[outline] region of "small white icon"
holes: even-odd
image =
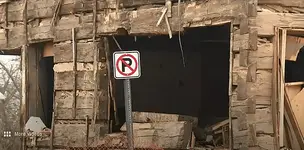
[[[4,137],[12,137],[12,132],[10,131],[4,131]]]

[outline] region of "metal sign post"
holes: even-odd
[[[133,150],[134,149],[133,130],[133,122],[132,109],[131,92],[131,86],[130,79],[125,79],[124,82],[124,92],[125,104],[126,122],[127,136],[128,144],[128,148],[129,150]]]
[[[128,144],[128,148],[129,150],[133,150],[134,149],[133,130],[133,124],[132,109],[131,88],[131,83],[130,79],[139,78],[141,74],[140,69],[140,53],[137,51],[118,51],[113,54],[114,77],[117,79],[123,79],[124,81],[124,94],[125,104],[126,122],[127,136]]]

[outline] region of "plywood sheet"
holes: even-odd
[[[292,100],[291,98],[290,104],[291,102],[291,107],[297,121],[301,131],[302,131],[303,134],[304,132],[304,89],[302,89]]]

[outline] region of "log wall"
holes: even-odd
[[[177,16],[178,5],[174,2],[172,10],[172,16],[169,20],[173,34],[186,28],[215,25],[232,22],[231,37],[232,54],[231,61],[232,66],[231,71],[231,112],[233,135],[232,146],[236,149],[248,148],[255,149],[273,149],[273,131],[270,111],[272,66],[272,44],[270,40],[261,39],[261,36],[274,34],[271,29],[275,24],[269,24],[268,20],[274,20],[276,24],[281,24],[300,26],[302,22],[299,15],[285,16],[279,13],[269,14],[257,13],[257,0],[233,0],[229,1],[213,0],[207,1],[201,0],[197,2],[183,2],[180,7],[181,17]],[[107,113],[106,105],[107,99],[106,95],[107,91],[106,66],[103,59],[99,59],[99,73],[100,82],[92,84],[92,55],[90,39],[94,36],[93,0],[86,1],[78,0],[64,0],[58,12],[58,18],[53,19],[56,8],[60,0],[27,0],[22,1],[13,1],[7,4],[0,5],[0,50],[19,49],[22,45],[44,41],[54,41],[56,49],[55,54],[55,101],[56,105],[55,109],[56,119],[62,122],[73,119],[84,119],[84,115],[92,116],[92,89],[94,84],[98,84],[98,89],[101,113],[97,116],[99,120],[105,120]],[[161,14],[163,2],[159,0],[139,1],[121,1],[118,5],[116,0],[97,0],[96,37],[117,34],[117,30],[123,28],[131,35],[145,35],[168,34],[166,24],[162,23],[159,27],[155,26]],[[71,33],[72,28],[76,29],[78,68],[76,107],[76,118],[72,118],[71,106],[73,98],[71,97],[73,84],[72,80],[71,53],[72,48],[71,43],[72,38]],[[63,145],[82,142],[83,139],[68,138],[75,135],[71,129],[77,126],[69,126],[69,130],[63,127],[56,131],[59,126],[68,127],[55,123],[55,139],[61,139],[54,144],[59,142]],[[62,132],[63,138],[58,138],[59,131]],[[64,139],[69,139],[73,141],[60,141]],[[99,49],[102,55],[102,45]],[[23,7],[26,1],[27,7]],[[128,9],[120,9],[124,6]],[[152,6],[147,4],[158,4]],[[99,131],[95,129],[94,134]]]
[[[303,19],[299,19],[304,17],[304,4],[302,0],[259,0],[258,5],[256,21],[258,34],[258,53],[254,54],[257,59],[257,73],[264,74],[264,78],[260,79],[261,83],[259,86],[259,95],[256,100],[256,111],[259,111],[259,113],[256,117],[262,118],[256,122],[257,139],[259,146],[265,149],[278,149],[278,123],[272,124],[278,121],[277,115],[278,111],[277,106],[277,101],[273,94],[275,89],[276,84],[273,85],[273,79],[276,79],[274,74],[277,70],[273,69],[277,67],[274,64],[276,59],[274,59],[274,49],[275,51],[277,46],[276,39],[276,34],[275,27],[304,28],[304,23]],[[263,86],[263,90],[261,89]]]

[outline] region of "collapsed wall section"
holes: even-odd
[[[82,144],[85,137],[83,133],[85,126],[84,122],[72,125],[73,120],[85,119],[85,115],[92,116],[92,97],[92,70],[88,69],[92,66],[92,62],[84,62],[92,58],[89,50],[82,53],[80,40],[77,43],[77,50],[80,54],[77,59],[79,67],[77,80],[76,113],[74,118],[73,114],[74,110],[72,88],[74,84],[73,75],[71,64],[72,45],[69,41],[72,39],[71,28],[75,28],[76,32],[76,39],[89,39],[93,37],[94,33],[94,24],[97,24],[96,32],[97,36],[117,34],[117,29],[122,28],[126,29],[130,35],[143,35],[168,34],[167,26],[164,22],[158,27],[155,26],[161,15],[161,11],[164,7],[153,7],[137,8],[134,6],[141,6],[149,4],[157,4],[162,3],[158,0],[152,0],[148,2],[140,1],[123,1],[116,5],[116,0],[109,0],[97,1],[96,10],[97,11],[96,22],[94,22],[93,11],[93,1],[72,0],[64,1],[60,4],[61,0],[56,1],[42,0],[29,0],[25,1],[14,1],[8,4],[0,6],[3,10],[0,16],[0,22],[4,29],[0,29],[0,49],[13,49],[18,48],[25,44],[39,42],[48,40],[52,40],[56,42],[55,46],[58,52],[63,51],[54,56],[57,63],[55,67],[55,118],[57,122],[55,125],[55,144],[57,136],[66,137],[57,139],[57,145],[67,145],[71,143]],[[261,60],[264,60],[264,51],[257,47],[258,39],[255,19],[257,15],[257,0],[245,0],[222,1],[218,0],[202,1],[196,2],[190,2],[182,3],[179,8],[175,2],[172,7],[172,18],[169,18],[169,24],[173,33],[181,31],[185,28],[214,25],[221,24],[229,22],[233,24],[232,33],[232,39],[233,50],[232,54],[233,62],[231,68],[233,87],[230,91],[231,98],[230,102],[233,134],[232,143],[235,149],[248,148],[260,148],[271,149],[271,143],[265,142],[272,140],[271,136],[259,136],[260,132],[266,133],[269,132],[268,128],[261,127],[266,124],[269,128],[269,106],[267,102],[270,101],[269,86],[269,70],[263,70]],[[104,101],[106,90],[102,88],[98,90],[101,94],[99,101]],[[100,72],[103,72],[106,67],[101,60]],[[137,9],[121,9],[117,6],[128,7],[132,7]],[[94,82],[103,88],[105,82]],[[99,109],[108,112],[102,105]],[[74,128],[79,128],[79,132],[75,132]],[[27,9],[24,10],[24,4],[27,4]],[[178,16],[178,9],[182,15]],[[102,121],[104,116],[99,116]],[[88,133],[96,133],[96,130]],[[57,11],[58,6],[62,6]],[[88,54],[90,58],[85,58]],[[100,79],[105,79],[101,75]],[[77,138],[68,138],[72,136]],[[95,124],[102,126],[102,124]]]

